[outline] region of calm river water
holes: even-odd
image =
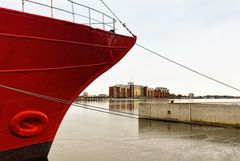
[[[155,121],[140,120],[128,118],[101,113],[84,109],[74,106],[72,106],[65,117],[58,132],[48,157],[49,161],[240,161],[240,128],[215,127],[194,125],[178,123],[174,123]],[[138,104],[139,101],[129,101],[119,102],[121,101],[107,102],[96,102],[86,103],[93,105],[117,110],[137,112]]]

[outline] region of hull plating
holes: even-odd
[[[91,82],[114,65],[129,51],[136,41],[136,38],[123,36],[81,25],[68,22],[1,8],[0,9],[0,84],[31,92],[67,100],[72,102]],[[49,142],[53,141],[54,137],[61,122],[70,105],[60,103],[39,98],[0,87],[0,152],[40,143]],[[40,111],[48,116],[48,123],[44,131],[37,135],[30,137],[20,137],[16,135],[9,130],[9,123],[14,116],[21,112],[28,110]],[[32,123],[25,120],[23,127],[29,128]]]

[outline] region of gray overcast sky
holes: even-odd
[[[126,0],[116,1],[104,0],[138,37],[138,43],[139,43],[176,61],[212,77],[236,87],[240,89],[240,65],[239,61],[240,55],[240,0],[146,0]],[[176,93],[187,94],[192,92],[196,95],[216,94],[229,95],[240,95],[240,92],[238,92],[206,79],[179,67],[153,55],[135,46],[124,59],[123,59],[115,66],[92,83],[86,90],[91,94],[108,93],[108,87],[117,84],[125,84],[129,81],[135,82],[135,84],[145,85],[152,87],[163,86],[169,88],[172,93]],[[103,11],[109,13],[100,2],[100,0],[75,0],[75,1],[86,4]],[[12,0],[0,0],[0,5],[11,8],[20,9],[20,1]],[[67,9],[70,7],[65,0],[55,0],[55,5],[63,7]],[[48,13],[48,10],[39,8],[37,12]],[[26,8],[30,10],[37,7],[28,5]],[[64,17],[63,13],[54,13],[56,15]],[[41,2],[49,2],[49,0],[41,0]],[[119,26],[117,32],[122,32]]]

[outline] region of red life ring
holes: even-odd
[[[46,128],[48,123],[48,119],[47,115],[42,112],[38,111],[22,111],[14,116],[11,120],[10,123],[10,130],[16,135],[20,137],[30,137],[35,136],[43,132]]]

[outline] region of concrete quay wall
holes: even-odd
[[[240,106],[238,105],[213,104],[181,103],[175,103],[171,104],[163,103],[158,103],[154,104],[148,103],[142,103],[140,104],[139,105],[139,119],[144,118],[157,120],[174,121],[179,122],[194,123],[199,124],[220,125],[224,125],[235,126],[240,127]]]

